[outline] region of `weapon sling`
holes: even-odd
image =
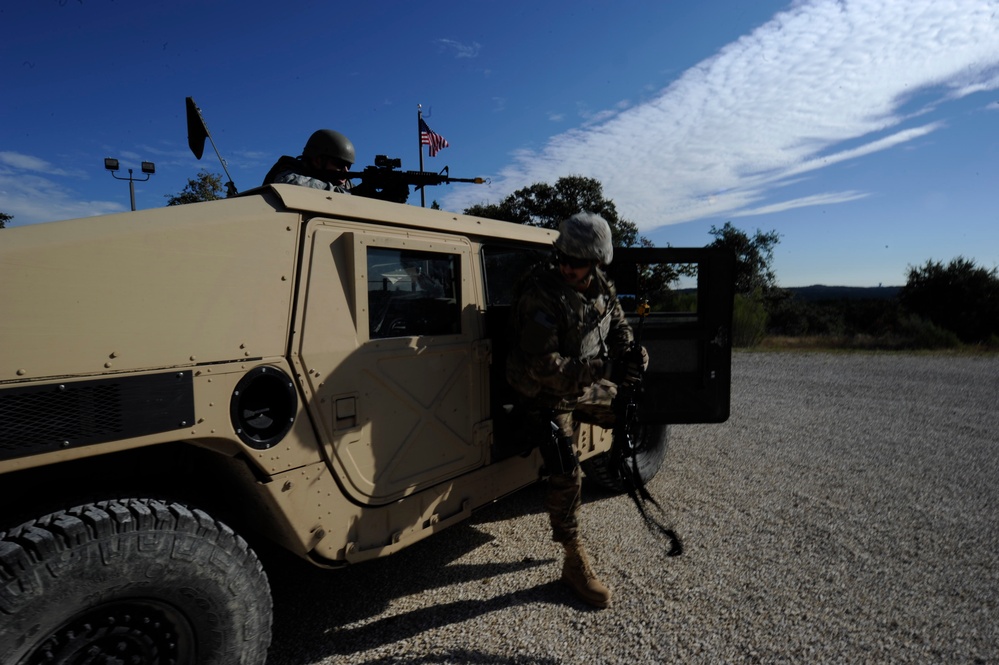
[[[621,386],[614,403],[617,417],[614,429],[614,461],[626,491],[634,503],[646,526],[652,534],[665,540],[668,548],[665,556],[679,556],[684,552],[681,537],[671,528],[651,514],[650,506],[665,518],[665,512],[646,487],[639,470],[637,455],[637,448],[632,431],[637,422],[638,407],[637,396],[641,390],[640,386]],[[649,305],[643,302],[638,304],[637,311],[639,318],[633,349],[640,350],[644,319],[649,311]]]

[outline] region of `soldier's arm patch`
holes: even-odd
[[[520,345],[522,350],[529,354],[543,354],[548,353],[557,348],[557,324],[553,317],[546,312],[539,310],[531,317],[526,319],[520,333]]]

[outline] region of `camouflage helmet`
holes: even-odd
[[[341,133],[328,129],[320,129],[313,133],[308,140],[302,152],[302,157],[309,158],[319,156],[331,156],[352,165],[355,161],[356,154],[354,146],[350,140]]]
[[[558,251],[569,256],[597,261],[605,265],[610,264],[613,257],[612,236],[610,226],[604,218],[597,214],[589,212],[580,212],[570,217],[562,222],[559,229],[559,236],[554,244]]]

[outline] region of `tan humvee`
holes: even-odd
[[[470,516],[474,510],[539,479],[541,459],[529,440],[517,435],[513,402],[503,377],[506,315],[514,282],[531,262],[550,253],[552,231],[281,184],[220,201],[0,230],[0,663],[21,663],[52,652],[56,662],[75,662],[73,654],[98,653],[115,626],[127,626],[116,643],[122,662],[262,663],[270,640],[270,598],[265,573],[246,540],[265,538],[321,566],[335,567],[389,554]],[[676,262],[699,266],[696,312],[656,312],[641,324],[652,358],[642,409],[642,465],[647,479],[659,469],[665,449],[667,422],[720,422],[728,417],[731,302],[731,257],[704,250],[621,250],[613,265],[622,295],[634,294],[636,263]],[[612,432],[584,424],[576,442],[589,475],[614,484],[607,463]]]

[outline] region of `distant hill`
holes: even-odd
[[[897,296],[902,287],[898,286],[868,287],[857,287],[814,285],[813,286],[788,288],[787,290],[794,294],[797,299],[804,301],[842,300],[861,300],[892,299]]]

